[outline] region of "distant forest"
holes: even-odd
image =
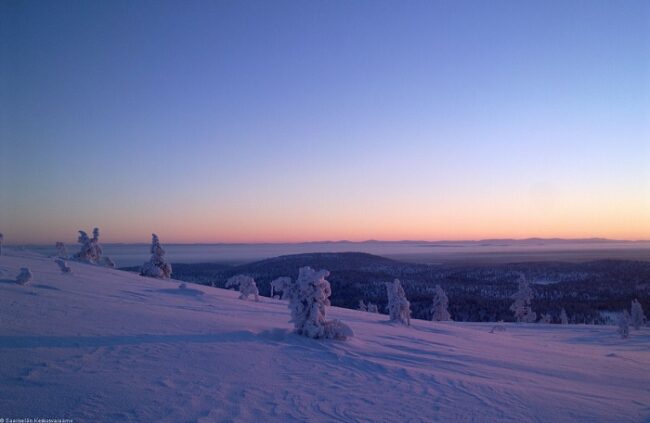
[[[570,323],[613,324],[612,315],[630,307],[631,301],[637,297],[645,310],[650,310],[650,262],[617,260],[601,260],[582,263],[546,262],[482,265],[433,265],[406,263],[364,253],[315,253],[283,256],[242,265],[232,266],[216,263],[184,264],[172,264],[174,279],[224,288],[228,278],[242,273],[255,278],[261,295],[270,296],[270,282],[277,277],[286,276],[295,279],[301,266],[310,266],[315,269],[327,269],[332,273],[328,278],[332,288],[331,304],[335,306],[355,309],[361,300],[378,304],[380,312],[385,313],[387,298],[385,283],[396,278],[400,279],[410,302],[413,318],[430,319],[430,308],[436,285],[441,285],[449,297],[449,310],[454,320],[478,322],[515,321],[509,308],[513,301],[512,296],[517,290],[517,281],[522,273],[529,281],[534,292],[532,307],[539,317],[542,313],[551,314],[554,323],[559,323],[559,314],[562,307],[566,310]],[[138,271],[139,267],[128,267],[123,270]]]

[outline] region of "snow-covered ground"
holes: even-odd
[[[490,422],[650,422],[650,329],[632,330],[630,339],[621,340],[614,327],[504,324],[505,330],[489,334],[492,324],[437,323],[414,320],[412,328],[388,324],[386,316],[330,307],[327,316],[340,319],[351,326],[357,336],[348,341],[315,341],[292,334],[287,304],[263,297],[261,303],[239,300],[235,292],[189,284],[187,289],[178,289],[179,282],[149,279],[125,272],[69,262],[73,275],[62,274],[53,259],[8,250],[0,259],[0,418],[70,418],[76,422],[99,421],[178,422],[267,421]],[[21,267],[29,267],[35,276],[28,286],[19,286],[12,282]]]

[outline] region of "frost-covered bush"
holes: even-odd
[[[57,251],[56,256],[60,258],[67,258],[68,256],[67,249],[64,243],[59,241],[55,243],[55,246]]]
[[[562,308],[560,314],[560,320],[562,325],[564,325],[568,324],[568,317],[564,308]]]
[[[367,307],[367,311],[371,313],[375,313],[379,314],[379,309],[377,305],[371,302],[368,302]]]
[[[141,268],[140,275],[150,277],[165,279],[170,279],[172,272],[171,264],[165,261],[165,251],[162,247],[156,234],[152,234],[152,241],[150,249],[151,257],[149,261],[144,263]]]
[[[361,311],[368,311],[368,307],[367,306],[363,300],[359,300],[358,306],[358,310]]]
[[[618,323],[618,333],[620,334],[623,339],[628,338],[629,334],[629,326],[630,316],[627,310],[623,310],[625,311],[620,315],[619,314]]]
[[[54,261],[58,264],[58,265],[62,273],[71,273],[71,269],[66,262],[62,259],[58,259]]]
[[[632,326],[638,331],[642,325],[643,326],[647,320],[643,310],[642,306],[638,300],[634,299],[631,305],[631,318],[630,316]]]
[[[390,321],[397,321],[410,326],[410,318],[411,312],[410,307],[410,303],[406,298],[405,293],[398,278],[392,283],[386,283],[388,302],[387,308],[390,316]]]
[[[91,239],[85,231],[80,230],[79,233],[78,242],[81,246],[80,251],[72,257],[79,261],[100,265],[106,265],[110,267],[115,267],[115,264],[107,257],[102,257],[103,252],[102,248],[99,244],[99,228],[93,228],[93,236]]]
[[[291,312],[291,321],[295,327],[295,332],[304,336],[316,339],[335,339],[344,340],[354,335],[350,327],[338,320],[326,320],[326,306],[330,305],[329,298],[331,294],[330,283],[325,279],[330,273],[326,270],[315,271],[310,267],[301,267],[299,271],[298,279],[289,286],[289,308]]]
[[[433,302],[431,310],[432,314],[432,321],[448,321],[452,319],[448,310],[448,298],[446,294],[440,285],[436,285],[435,290],[435,297],[433,298]]]
[[[116,264],[113,260],[106,256],[103,256],[101,260],[100,259],[100,264],[104,266],[112,268],[116,268]]]
[[[289,288],[292,282],[291,278],[287,277],[278,277],[271,282],[271,297],[274,297],[276,292],[282,292],[281,300],[285,300],[289,299],[290,290]]]
[[[362,300],[359,300],[358,310],[373,313],[379,313],[379,309],[377,305],[369,301],[367,304]]]
[[[240,294],[239,299],[247,299],[249,295],[253,295],[255,301],[259,301],[259,292],[255,280],[251,277],[243,275],[237,275],[228,279],[228,280],[225,286],[228,288],[233,287],[238,287]]]
[[[33,275],[29,268],[21,268],[20,272],[16,278],[16,283],[20,285],[25,285],[29,283],[32,279]]]
[[[511,305],[510,310],[512,311],[517,322],[535,323],[536,319],[536,313],[531,310],[531,301],[533,297],[533,293],[524,275],[522,274],[519,279],[519,284],[517,293],[512,298],[516,301]]]
[[[550,324],[552,321],[552,317],[549,313],[546,313],[542,314],[538,323],[546,324]]]

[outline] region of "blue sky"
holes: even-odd
[[[650,6],[648,2],[562,1],[386,1],[134,2],[110,1],[5,2],[0,5],[2,62],[0,84],[0,231],[16,242],[49,242],[74,239],[76,229],[100,226],[108,241],[146,241],[153,230],[172,242],[251,241],[297,241],[321,239],[454,239],[539,236],[604,236],[618,238],[650,238]]]

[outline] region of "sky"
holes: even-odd
[[[101,228],[103,242],[148,242],[153,231],[165,242],[288,242],[349,239],[417,240],[547,237],[598,237],[650,240],[650,1],[342,1],[0,1],[0,229],[7,243],[49,243],[76,240],[77,229]]]

